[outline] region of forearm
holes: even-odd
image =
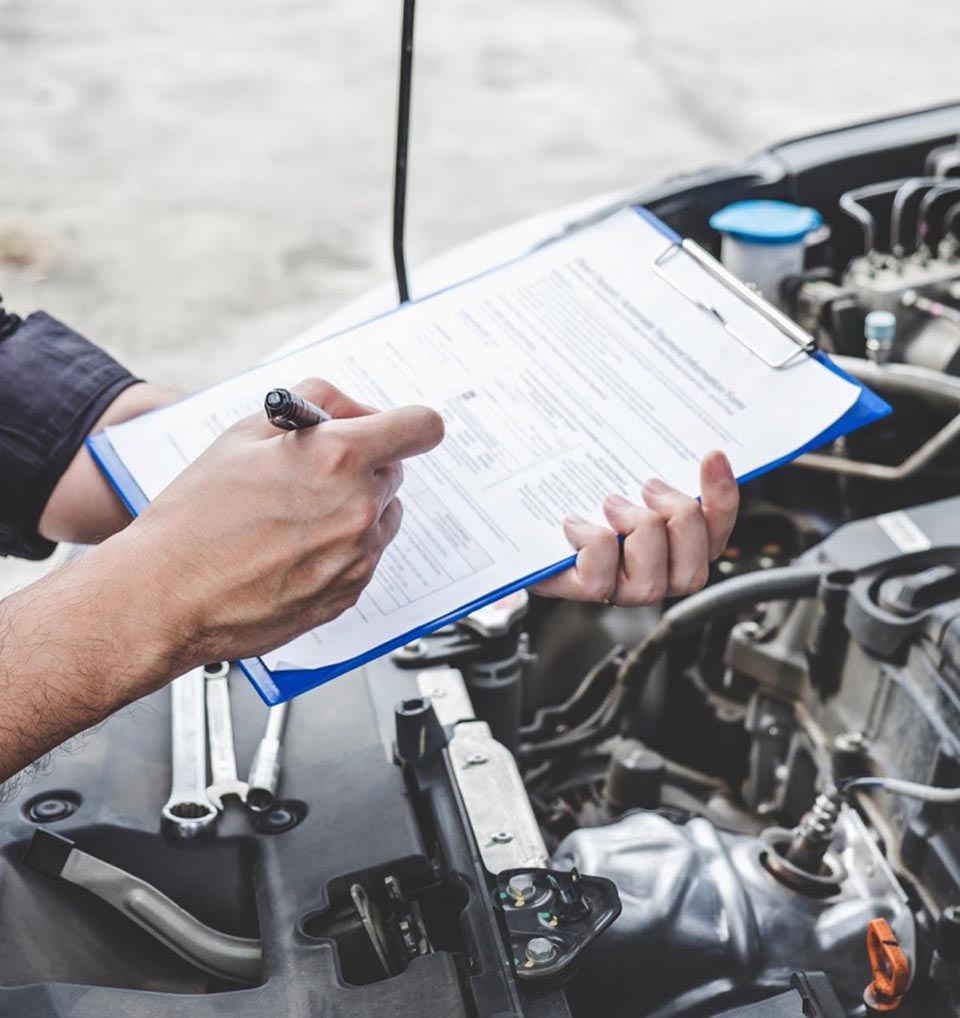
[[[75,459],[84,464],[83,442],[115,404],[123,405],[131,398],[124,395],[138,380],[119,363],[75,331],[45,313],[37,312],[22,320],[4,314],[0,326],[0,554],[39,559],[49,555],[55,545],[39,532],[39,522],[55,490]],[[99,516],[110,493],[103,487],[92,501],[96,515],[88,515],[82,528],[72,527],[72,511],[50,515],[58,536],[77,539],[104,535],[107,526],[123,525],[115,505],[110,507],[102,528]],[[95,476],[88,461],[81,497],[85,497]],[[81,510],[76,497],[60,501],[73,511]]]
[[[28,587],[0,601],[0,697],[4,706],[0,716],[0,782],[70,737],[98,723],[115,710],[157,688],[177,673],[184,641],[180,619],[171,618],[171,600],[164,591],[167,584],[147,572],[149,566],[140,555],[136,535],[123,535],[81,556]]]
[[[55,487],[40,517],[38,531],[42,537],[52,541],[68,541],[85,544],[98,543],[130,523],[130,515],[117,495],[95,463],[84,444],[72,460]],[[90,431],[95,432],[110,424],[116,424],[169,402],[173,397],[149,384],[140,382],[128,387],[110,405]]]

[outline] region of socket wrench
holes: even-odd
[[[207,760],[204,673],[204,668],[196,668],[174,680],[171,687],[172,779],[170,796],[161,813],[161,828],[173,837],[186,840],[202,837],[212,830],[218,818],[217,809],[208,797],[206,790]]]
[[[285,702],[270,708],[264,734],[256,750],[247,779],[248,791],[247,804],[250,809],[256,812],[263,812],[272,806],[276,797],[279,778],[281,748],[284,728],[289,704]]]
[[[248,791],[247,783],[238,779],[234,745],[229,683],[229,661],[205,666],[204,673],[211,770],[211,783],[206,790],[206,794],[218,810],[222,810],[224,797],[234,795],[243,803],[247,803]]]

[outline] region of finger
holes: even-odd
[[[617,605],[643,605],[656,603],[666,596],[669,584],[669,548],[666,524],[659,514],[648,508],[636,506],[621,496],[615,495],[607,498],[604,504],[605,515],[616,532],[624,537],[618,581],[613,600]]]
[[[705,584],[708,576],[708,537],[706,524],[700,504],[694,499],[667,485],[658,478],[647,482],[643,489],[643,498],[648,507],[658,513],[665,522],[669,547],[668,595],[675,596],[698,590]]]
[[[533,587],[533,591],[544,596],[578,601],[601,602],[609,599],[614,595],[620,559],[619,542],[615,533],[607,528],[592,524],[578,517],[571,517],[564,521],[564,531],[573,548],[578,552],[575,564],[569,569],[546,579]]]
[[[366,531],[361,547],[361,554],[341,578],[341,589],[350,591],[355,600],[371,581],[387,546],[395,539],[402,521],[403,511],[400,501],[395,498],[389,502],[376,522]]]
[[[379,536],[381,551],[387,547],[394,539],[399,531],[403,517],[403,506],[399,499],[393,498],[386,507],[379,523]]]
[[[327,381],[316,378],[308,378],[298,383],[291,391],[326,410],[334,418],[354,418],[377,413],[374,409],[357,402]],[[235,424],[232,430],[264,438],[276,438],[284,433],[271,423],[265,413],[258,411]],[[309,432],[314,429],[305,429]]]
[[[346,419],[368,416],[377,412],[373,408],[358,402],[328,381],[317,378],[307,378],[293,387],[292,391],[327,411],[333,418]]]
[[[329,433],[336,432],[349,441],[355,441],[358,458],[377,469],[394,461],[420,455],[436,447],[444,436],[443,420],[435,411],[423,406],[406,406],[355,419],[328,423],[324,428]]]
[[[379,521],[389,505],[396,500],[396,496],[401,486],[403,478],[402,465],[396,463],[372,472],[369,476],[378,508],[377,520]]]
[[[376,482],[380,487],[381,504],[384,508],[395,498],[402,485],[404,477],[403,465],[397,461],[373,472]]]
[[[713,451],[706,456],[701,465],[701,501],[708,534],[709,560],[713,561],[720,556],[725,549],[736,521],[739,504],[739,489],[729,461],[721,451]]]

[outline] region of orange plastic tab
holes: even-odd
[[[885,919],[879,918],[871,921],[868,926],[866,943],[868,956],[874,979],[864,992],[864,1000],[871,1011],[883,1013],[897,1011],[909,984],[910,966],[896,936]]]

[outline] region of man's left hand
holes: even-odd
[[[565,520],[565,532],[577,554],[575,566],[532,587],[532,592],[549,597],[624,605],[642,605],[698,591],[708,582],[709,564],[723,552],[735,522],[739,505],[739,490],[728,460],[722,452],[711,452],[701,463],[701,502],[657,480],[648,481],[642,492],[644,505],[638,507],[619,495],[607,497],[603,508],[611,529],[574,517]]]

